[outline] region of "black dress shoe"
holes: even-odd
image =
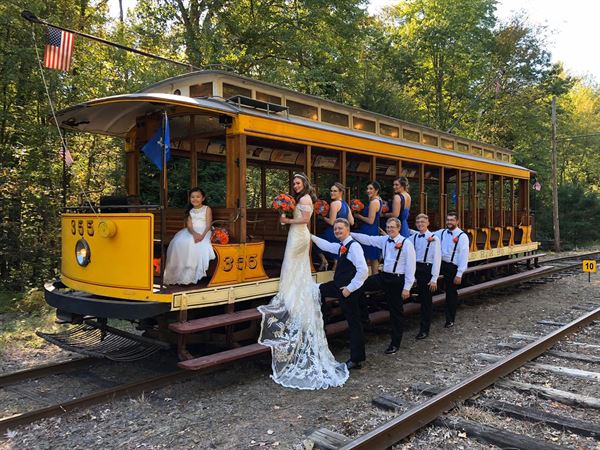
[[[348,370],[358,369],[362,368],[361,364],[357,362],[351,361],[353,360],[349,360],[345,363]]]
[[[446,328],[450,328],[454,326],[454,322],[446,322],[444,326]]]
[[[424,339],[428,337],[428,333],[424,332],[421,331],[415,338],[415,339],[420,340]]]
[[[399,349],[399,347],[398,346],[390,345],[385,351],[384,353],[387,354],[392,354],[396,353]]]

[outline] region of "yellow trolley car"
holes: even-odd
[[[149,330],[164,327],[171,312],[209,315],[235,311],[276,294],[287,230],[279,224],[269,202],[280,192],[289,192],[293,172],[304,171],[316,185],[319,194],[324,193],[337,180],[349,187],[351,197],[360,197],[368,181],[376,178],[383,186],[382,197],[391,196],[391,180],[400,174],[409,178],[413,201],[409,223],[419,211],[429,214],[433,229],[444,226],[445,213],[455,209],[471,241],[470,262],[530,253],[538,249],[538,242],[533,242],[529,203],[530,170],[513,164],[511,151],[222,71],[200,71],[161,81],[138,93],[96,99],[61,111],[56,115],[60,126],[68,130],[120,137],[125,140],[127,198],[103,198],[95,209],[82,205],[68,209],[62,216],[62,260],[59,280],[46,284],[46,299],[67,322],[76,322],[87,316],[123,319],[146,323]],[[163,286],[157,267],[162,264],[160,251],[183,225],[185,194],[193,185],[205,188],[215,221],[227,227],[232,243],[214,246],[218,258],[204,283],[187,286]],[[159,174],[139,151],[160,125],[163,112],[168,114],[171,136],[171,157],[167,171],[167,199],[158,206]],[[332,278],[332,271],[314,272],[317,282]]]

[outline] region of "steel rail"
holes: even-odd
[[[411,409],[371,431],[344,445],[340,450],[361,449],[367,450],[378,449],[385,449],[392,446],[416,431],[435,420],[439,416],[453,408],[456,403],[466,400],[494,383],[499,379],[511,373],[542,354],[564,337],[588,325],[600,317],[600,308],[597,308],[553,332],[531,343],[522,349],[516,351],[454,386],[449,388],[427,401]]]
[[[548,263],[570,259],[577,259],[587,257],[597,256],[600,255],[600,251],[595,251],[597,252],[590,252],[588,253],[575,255],[565,256],[554,258],[543,260],[539,262]]]
[[[4,374],[0,376],[0,388],[11,384],[41,377],[60,373],[75,369],[99,361],[98,359],[86,357],[52,364],[43,365],[35,367]]]
[[[28,424],[39,419],[50,417],[69,412],[79,408],[88,407],[127,395],[135,395],[145,391],[161,387],[184,378],[189,378],[196,375],[188,371],[178,370],[177,371],[152,377],[145,380],[107,389],[76,399],[61,403],[56,404],[28,412],[18,414],[0,419],[0,435],[5,433],[9,429]]]

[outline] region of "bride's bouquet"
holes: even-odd
[[[357,212],[359,213],[363,211],[364,209],[364,204],[358,199],[354,199],[350,200],[350,208],[352,212]]]
[[[318,215],[325,217],[329,214],[330,207],[327,201],[319,199],[317,199],[314,204],[315,214]]]
[[[293,212],[296,206],[296,203],[293,197],[287,194],[281,193],[275,197],[272,203],[272,207],[283,217],[293,217]]]

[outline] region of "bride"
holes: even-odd
[[[272,379],[282,386],[301,389],[325,389],[329,387],[343,385],[349,376],[346,364],[337,362],[329,349],[325,334],[318,285],[313,281],[310,268],[309,251],[311,240],[308,226],[313,210],[314,190],[305,174],[294,174],[293,183],[294,196],[297,204],[292,219],[281,217],[281,223],[290,225],[282,267],[278,293],[269,304],[258,308],[263,316],[259,343],[270,347],[272,352]]]

